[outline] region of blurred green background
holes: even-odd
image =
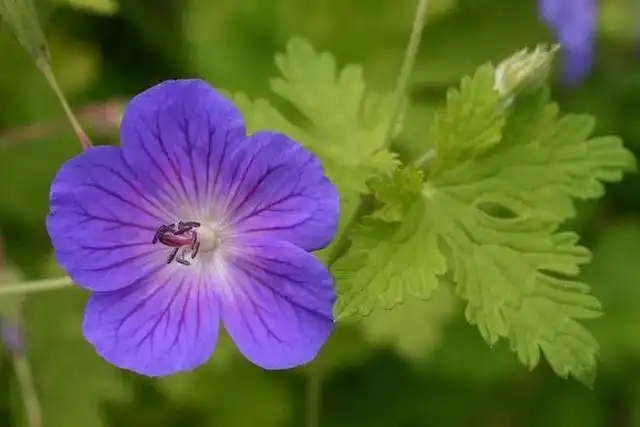
[[[605,199],[583,205],[579,217],[567,225],[578,230],[596,257],[583,274],[602,303],[607,315],[588,324],[601,343],[600,373],[593,392],[571,380],[558,379],[544,363],[532,372],[520,366],[505,344],[489,349],[476,330],[462,320],[460,303],[445,289],[428,302],[410,301],[394,312],[377,312],[361,323],[341,324],[322,354],[322,427],[535,427],[640,427],[640,178],[632,174],[622,183],[609,187]],[[269,98],[269,79],[276,75],[273,57],[293,35],[309,39],[319,50],[333,52],[340,64],[362,63],[369,86],[378,91],[393,91],[415,10],[413,0],[44,0],[37,3],[54,58],[54,69],[62,87],[97,143],[115,143],[122,102],[163,79],[198,76],[221,88]],[[44,427],[303,427],[305,420],[308,367],[286,372],[265,372],[243,360],[224,336],[212,361],[197,371],[154,381],[119,371],[100,360],[79,333],[85,294],[75,288],[28,297],[25,307],[28,353],[45,417]],[[0,26],[0,229],[6,249],[6,277],[34,279],[62,274],[53,265],[44,223],[49,185],[60,163],[80,150],[51,91],[24,50]],[[410,88],[411,107],[396,149],[408,159],[417,156],[429,143],[423,139],[433,110],[442,104],[446,89],[483,62],[496,61],[523,47],[550,40],[548,31],[538,20],[534,0],[430,0],[431,10]],[[602,0],[596,67],[588,80],[576,88],[554,84],[554,95],[565,110],[592,113],[598,118],[598,132],[619,134],[636,154],[640,147],[640,53],[634,0]],[[0,427],[24,426],[25,420],[10,356],[5,350],[0,359]]]

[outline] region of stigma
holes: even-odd
[[[195,221],[180,221],[176,223],[164,224],[159,226],[152,240],[152,244],[160,243],[170,249],[167,259],[168,264],[175,262],[189,267],[197,256],[211,258],[222,244],[222,231],[214,224],[205,224]]]
[[[220,230],[214,225],[204,225],[199,231],[200,250],[204,254],[212,254],[221,246],[222,242],[222,234]]]

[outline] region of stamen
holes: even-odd
[[[167,224],[159,226],[152,240],[152,244],[160,243],[172,249],[168,257],[167,262],[169,264],[174,261],[180,264],[187,266],[192,264],[185,259],[186,255],[191,254],[191,259],[195,259],[200,247],[200,243],[198,238],[198,234],[196,230],[201,224],[195,221],[188,221],[186,222],[180,221],[176,224]]]

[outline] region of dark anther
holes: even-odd
[[[191,263],[185,259],[186,253],[191,253],[191,259],[194,259],[199,250],[200,244],[196,230],[201,224],[194,221],[183,222],[181,221],[176,224],[161,225],[156,231],[151,244],[161,243],[172,249],[167,260],[168,265],[175,260],[175,261],[183,265],[190,265]]]

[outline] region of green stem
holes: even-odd
[[[22,294],[54,290],[72,286],[72,280],[68,277],[60,277],[62,278],[48,279],[0,286],[0,296],[5,296],[15,294]]]
[[[349,248],[350,240],[348,232],[359,219],[373,207],[375,200],[373,196],[369,194],[360,197],[360,201],[354,212],[350,216],[340,235],[336,238],[336,242],[333,249],[328,256],[326,264],[330,270],[333,265],[344,253]]]
[[[37,60],[36,63],[42,73],[58,99],[83,149],[86,150],[92,146],[92,144],[69,105],[56,79],[50,64],[44,60]]]
[[[30,427],[42,427],[42,414],[41,407],[34,384],[32,372],[28,361],[25,354],[13,356],[13,362],[14,370],[21,394],[26,413],[27,421],[27,425]]]
[[[414,67],[415,61],[422,36],[423,29],[427,18],[428,0],[418,0],[417,8],[409,41],[405,52],[403,64],[401,69],[394,94],[395,103],[394,107],[385,138],[385,145],[389,145],[397,119],[402,109],[403,100],[406,95],[406,91],[409,79]],[[343,231],[337,238],[337,242],[333,250],[329,255],[327,264],[330,268],[336,260],[341,256],[348,247],[349,239],[347,234],[352,225],[372,206],[373,198],[369,195],[363,196],[358,207],[349,220]],[[416,162],[422,163],[430,159],[435,152],[430,150]]]
[[[323,370],[324,366],[322,352],[321,352],[312,363],[309,368],[310,370],[307,381],[307,390],[306,394],[307,398],[307,416],[306,427],[319,427],[320,423],[320,418],[322,398],[321,399],[322,388]]]
[[[429,148],[431,149],[426,150],[420,157],[413,162],[414,166],[421,169],[422,168],[429,162],[429,160],[433,159],[437,154],[436,150],[433,148]]]
[[[385,145],[389,144],[393,135],[397,120],[402,110],[402,106],[411,74],[415,65],[415,61],[422,36],[423,29],[426,23],[428,6],[428,0],[419,0],[418,3],[409,42],[406,49],[403,64],[398,79],[394,95],[395,104],[385,138]]]
[[[42,427],[42,413],[40,401],[39,401],[31,368],[25,348],[24,337],[24,300],[20,300],[17,314],[10,319],[3,319],[3,322],[10,321],[11,325],[8,327],[15,328],[15,332],[19,335],[16,342],[5,336],[6,341],[13,341],[9,347],[11,352],[12,358],[13,369],[18,386],[25,413],[27,426],[30,427]]]

